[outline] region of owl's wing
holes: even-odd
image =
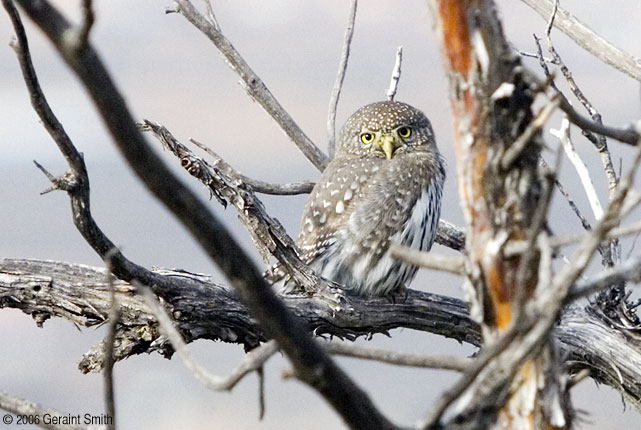
[[[311,193],[304,210],[297,244],[301,250],[303,261],[308,263],[329,248],[336,241],[336,235],[347,223],[351,214],[355,208],[362,204],[367,195],[372,183],[371,179],[379,172],[384,164],[385,160],[377,157],[340,157],[332,160],[322,174]]]
[[[378,172],[371,178],[369,186],[365,189],[362,203],[355,207],[348,224],[351,232],[359,237],[362,244],[370,248],[375,245],[386,247],[388,242],[396,233],[401,231],[412,215],[415,204],[434,175],[432,154],[417,148],[416,150],[399,155],[391,160],[385,160]]]

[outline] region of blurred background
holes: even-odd
[[[268,181],[286,182],[317,178],[319,174],[260,107],[247,96],[215,47],[180,15],[163,12],[171,1],[137,0],[94,1],[96,22],[90,37],[137,118],[161,122],[183,141],[191,137],[207,144],[245,175]],[[85,92],[39,31],[25,19],[35,65],[48,101],[87,162],[91,181],[93,214],[102,229],[131,259],[145,266],[167,267],[212,274],[223,284],[225,279],[168,211],[150,196],[121,159]],[[135,356],[116,365],[117,424],[123,429],[311,429],[344,428],[342,421],[311,388],[279,376],[288,363],[281,356],[270,359],[266,369],[266,416],[259,422],[257,376],[249,375],[230,393],[210,392],[197,382],[178,359],[166,360],[157,355]],[[219,0],[213,4],[222,31],[314,142],[325,149],[327,107],[337,68],[349,6],[348,1],[328,0],[323,2]],[[60,260],[100,266],[102,262],[73,227],[67,195],[61,192],[38,195],[51,184],[33,165],[34,158],[54,174],[62,174],[68,167],[32,110],[13,50],[7,45],[14,34],[4,10],[0,14],[0,236],[0,257]],[[398,45],[404,48],[403,69],[397,99],[419,107],[431,118],[441,151],[449,163],[442,218],[463,226],[457,194],[451,115],[446,83],[428,9],[424,0],[370,0],[360,2],[349,64],[338,112],[337,129],[356,108],[385,97]],[[66,320],[50,320],[39,330],[29,316],[9,308],[0,310],[0,390],[72,414],[103,412],[102,375],[81,375],[76,366],[82,354],[104,337],[104,328],[79,330]],[[388,417],[406,426],[423,416],[440,393],[458,377],[455,373],[409,369],[344,358],[336,359],[369,394]],[[586,95],[610,125],[623,125],[640,118],[639,83],[600,62],[555,29],[552,39]],[[565,0],[561,3],[611,43],[641,58],[640,35],[641,7],[637,1]],[[572,390],[581,429],[641,429],[639,413],[624,406],[618,393],[587,379]],[[430,334],[394,329],[391,339],[380,335],[358,344],[416,353],[469,355],[474,349]],[[534,53],[533,33],[544,37],[546,21],[518,0],[497,1],[508,37],[517,49]],[[200,340],[189,347],[210,372],[226,374],[243,358],[242,347]],[[266,207],[295,237],[305,197],[263,197]],[[411,287],[461,298],[460,279],[423,269]],[[607,202],[607,186],[596,150],[574,129],[574,141],[587,164],[602,202]],[[580,224],[563,199],[556,196],[550,221],[556,233],[579,232]],[[594,220],[573,167],[565,159],[560,177],[588,219]],[[261,264],[232,207],[226,211],[212,200],[211,208]],[[164,153],[166,162],[207,201],[208,192],[179,169],[174,158]],[[55,1],[71,20],[79,21],[79,2]],[[616,142],[610,143],[617,169],[632,152]],[[547,130],[560,127],[558,114],[546,127],[546,138],[554,149],[557,143]],[[622,255],[633,252],[633,241],[625,241]],[[524,59],[525,65],[539,72],[536,60]],[[435,245],[435,252],[450,253],[448,249]]]

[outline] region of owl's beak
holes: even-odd
[[[397,141],[393,136],[389,135],[382,135],[378,140],[376,144],[378,149],[382,151],[385,155],[387,159],[391,159],[393,155],[396,150],[400,146]]]

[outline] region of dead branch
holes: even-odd
[[[335,82],[332,91],[329,104],[327,124],[328,144],[328,153],[330,158],[334,158],[336,134],[336,116],[337,108],[347,67],[353,35],[358,1],[356,0],[351,0],[351,3],[348,18],[348,22],[346,27],[338,70]]]
[[[371,360],[401,366],[450,370],[461,372],[471,365],[472,360],[463,358],[453,357],[445,357],[426,355],[405,354],[397,352],[373,348],[366,348],[334,342],[327,342],[322,344],[327,351],[335,355]]]
[[[393,303],[384,298],[365,299],[337,294],[318,294],[313,297],[294,295],[281,296],[288,308],[305,323],[308,330],[319,335],[329,335],[350,339],[403,327],[435,334],[478,346],[481,342],[479,326],[469,318],[467,305],[460,300],[408,289],[406,301]],[[39,326],[51,317],[64,318],[84,328],[104,323],[110,308],[110,295],[103,268],[49,261],[0,259],[0,306],[18,309],[32,316]],[[632,320],[620,313],[614,326],[612,316],[607,316],[597,307],[589,305],[584,308],[576,306],[566,308],[552,334],[559,344],[561,353],[573,373],[587,368],[595,380],[619,390],[637,409],[641,410],[641,375],[641,340]],[[214,282],[207,276],[181,271],[158,271],[174,282],[175,295],[164,302],[173,323],[188,344],[200,338],[241,344],[250,349],[268,340],[264,330],[250,316],[232,291]],[[121,316],[116,335],[114,358],[119,361],[133,355],[156,352],[168,358],[174,351],[160,332],[152,313],[131,285],[122,281],[115,281],[114,286],[121,312]],[[82,372],[99,372],[103,363],[105,346],[102,342],[86,354],[78,365]],[[619,385],[619,377],[614,368],[619,369],[626,382]],[[610,351],[623,351],[613,357]]]
[[[255,73],[225,36],[221,32],[216,22],[209,20],[198,11],[189,0],[175,0],[173,8],[166,11],[180,13],[193,25],[212,41],[231,67],[239,76],[244,89],[252,99],[257,101],[263,108],[277,123],[285,133],[297,146],[306,157],[321,171],[325,168],[329,159],[307,136],[271,93],[259,76]]]
[[[395,62],[390,82],[390,85],[386,93],[387,100],[393,101],[395,97],[398,88],[398,84],[401,76],[401,69],[402,63],[403,47],[399,46],[396,51]]]
[[[611,44],[593,31],[569,12],[559,7],[556,20],[554,22],[554,26],[558,28],[571,38],[580,46],[605,63],[625,73],[629,76],[641,82],[641,61]],[[521,0],[526,4],[532,8],[546,20],[551,16],[553,6],[553,2],[546,0]]]
[[[296,370],[298,378],[307,383],[325,397],[346,422],[356,428],[395,428],[372,403],[368,396],[340,369],[308,335],[305,330],[278,299],[252,262],[225,228],[198,198],[174,176],[147,144],[137,129],[126,104],[90,43],[79,51],[71,36],[77,31],[63,16],[46,1],[37,2],[19,1],[20,5],[49,38],[61,56],[83,83],[123,156],[153,194],[163,202],[183,224],[214,262],[218,264],[254,317],[261,321],[263,327],[279,344]],[[215,30],[200,13],[200,24]]]

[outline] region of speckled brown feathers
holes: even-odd
[[[385,295],[412,281],[416,271],[415,267],[392,258],[388,250],[392,240],[417,249],[428,250],[432,246],[440,214],[442,188],[445,177],[444,163],[435,144],[433,131],[429,122],[422,112],[406,104],[397,102],[379,102],[361,108],[349,118],[341,131],[335,156],[321,176],[310,196],[304,210],[298,242],[302,259],[323,277],[343,285],[352,293],[362,295]],[[392,149],[389,155],[382,149],[386,144]]]

